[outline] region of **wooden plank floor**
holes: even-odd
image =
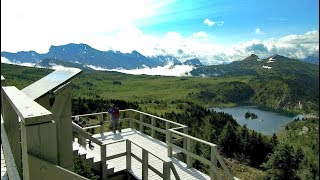
[[[128,139],[133,142],[143,146],[146,149],[154,154],[163,158],[169,158],[167,155],[167,148],[166,144],[145,134],[140,133],[140,132],[130,128],[126,129],[123,129],[121,134],[118,133],[114,135],[112,132],[107,132],[102,135],[98,133],[92,136],[96,138],[104,143],[112,142],[123,139]],[[175,158],[170,158],[172,161],[179,175],[180,179],[210,179],[209,176],[193,168],[187,168],[186,164],[180,161]],[[107,157],[125,152],[126,148],[125,142],[121,142],[113,144],[107,145]],[[125,156],[107,161],[109,167],[115,167],[115,172],[117,172],[126,169],[126,157]],[[154,156],[149,153],[148,158],[148,163],[157,170],[162,173],[163,171],[163,161]],[[142,179],[142,166],[139,161],[132,157],[132,172],[138,179]],[[93,143],[94,147],[93,149],[87,148],[87,157],[94,157],[94,161],[100,161],[100,147]],[[142,160],[142,149],[136,145],[132,143],[131,149],[133,154],[137,156]],[[148,179],[163,179],[155,173],[149,169],[148,172]],[[173,174],[171,170],[171,179],[175,179]],[[178,151],[173,149],[173,154],[178,153]]]

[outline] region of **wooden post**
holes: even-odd
[[[172,134],[174,134],[170,131],[167,131],[168,133],[167,150],[168,157],[170,157],[171,159],[172,155],[172,147],[168,144],[171,143],[172,143]]]
[[[43,176],[39,176],[39,172],[30,170],[35,166],[29,158],[29,154],[30,154],[53,164],[57,165],[57,149],[56,130],[55,123],[56,122],[52,121],[53,117],[51,113],[23,93],[15,87],[8,86],[6,87],[2,87],[3,93],[3,99],[7,99],[11,106],[14,110],[21,120],[20,122],[21,132],[21,144],[23,175],[23,179],[43,179]],[[4,111],[5,114],[5,108]]]
[[[140,123],[141,121],[140,126],[140,132],[143,133],[144,133],[144,127],[142,123],[143,121],[143,114],[140,114]]]
[[[167,143],[169,134],[168,131],[169,133],[168,129],[170,129],[170,122],[165,121],[167,122],[165,122],[166,128],[166,141]]]
[[[142,180],[147,180],[148,178],[148,151],[144,149],[142,149]]]
[[[170,162],[163,162],[163,179],[166,180],[170,179]]]
[[[40,172],[31,173],[32,169],[35,166],[31,162],[28,154],[32,154],[32,155],[49,162],[57,165],[58,160],[57,155],[57,146],[56,133],[56,129],[54,121],[50,121],[45,123],[30,125],[21,124],[21,130],[22,150],[23,172],[23,179],[42,179],[39,176]]]
[[[127,139],[126,142],[126,168],[127,172],[129,170],[131,170],[131,141]]]
[[[100,134],[103,134],[104,130],[103,131],[104,126],[103,121],[104,116],[102,112],[99,116],[100,120]]]
[[[107,169],[106,154],[106,145],[102,145],[101,148],[101,170],[102,180],[106,180],[107,178]]]
[[[8,100],[4,95],[3,93],[3,89],[1,89],[2,97],[2,114],[4,122],[4,125],[12,151],[17,168],[20,175],[22,178],[22,168],[21,145],[20,143],[21,139],[20,129],[19,118],[17,114],[12,107]]]
[[[51,111],[54,117],[54,119],[56,123],[56,129],[58,152],[58,165],[59,165],[64,168],[71,170],[73,170],[73,160],[72,137],[72,130],[71,107],[71,93],[72,87],[70,82],[60,87],[55,91],[54,90],[55,97],[55,101],[52,107]]]
[[[131,110],[129,114],[130,128],[134,129],[132,128],[134,128],[133,125],[133,119],[132,121],[133,115],[132,116],[133,112]]]
[[[215,155],[214,148],[215,147],[211,146],[211,158],[212,166],[217,167],[215,168],[219,168],[217,166],[217,159]],[[217,179],[217,176],[216,176],[212,167],[210,167],[210,179],[212,180]]]
[[[187,137],[184,137],[183,144],[183,148],[186,149],[187,149]],[[188,133],[188,127],[186,127],[183,129],[183,133],[187,135]]]
[[[187,167],[190,168],[192,167],[192,160],[191,156],[187,154]],[[191,142],[192,144],[191,138],[187,138],[187,151],[190,152],[191,152],[191,146],[192,148]]]
[[[6,82],[4,77],[1,75],[1,86],[6,86]],[[1,109],[1,114],[3,114],[2,107]],[[2,89],[1,92],[1,97],[3,97],[2,93]]]
[[[155,118],[153,116],[151,119],[151,123],[152,127],[155,127],[156,126],[155,122]],[[152,128],[151,131],[151,137],[155,138],[155,129]]]

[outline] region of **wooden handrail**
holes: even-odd
[[[84,129],[80,127],[80,126],[73,122],[72,123],[72,130],[82,136],[86,138],[87,139],[88,139],[97,144],[100,146],[102,145],[102,142],[97,139],[93,137],[88,133],[84,131]]]
[[[125,112],[129,111],[139,113],[140,115],[145,115],[151,117],[151,124],[145,122],[141,120],[134,119],[130,115],[131,119],[126,117],[125,120],[129,120],[133,122],[137,123],[143,126],[151,128],[154,131],[156,131],[167,134],[166,135],[169,157],[171,153],[173,147],[174,148],[186,154],[187,154],[189,160],[188,167],[190,163],[190,157],[191,157],[211,166],[213,173],[217,174],[218,172],[217,168],[214,162],[193,153],[188,148],[187,144],[190,144],[191,140],[210,146],[213,150],[211,152],[211,156],[218,160],[222,167],[225,172],[230,179],[234,179],[234,178],[216,149],[218,145],[203,140],[186,134],[188,126],[178,123],[159,117],[143,112],[137,110],[131,109],[119,110]],[[154,119],[157,119],[166,122],[166,129],[162,129],[154,126]],[[147,150],[151,154],[163,161],[165,163],[172,162],[170,158],[166,159],[166,158],[162,159],[152,152]],[[102,112],[98,113],[94,113],[90,114],[78,115],[80,117],[94,115],[105,114],[108,112]],[[184,147],[182,148],[174,144],[181,141],[184,140]],[[133,142],[131,142],[141,148],[146,150],[143,146]],[[179,127],[170,128],[170,124],[173,124]],[[120,141],[112,142],[111,144],[125,141],[123,140],[118,140]],[[183,132],[179,132],[180,129],[183,129]],[[172,139],[172,137],[176,138],[178,139]],[[139,128],[143,130],[145,128]],[[106,143],[102,145],[107,145]],[[216,175],[218,177],[221,175]]]
[[[141,114],[146,115],[150,117],[153,117],[160,120],[171,123],[172,124],[183,127],[187,127],[188,126],[179,123],[168,120],[154,115],[147,113],[132,109],[126,109],[121,111],[129,111],[136,112]]]
[[[210,146],[212,147],[216,147],[218,145],[205,141],[200,139],[189,135],[187,134],[182,133],[182,132],[177,131],[173,129],[169,129],[169,131],[170,131],[184,137],[189,138],[191,139],[199,142]]]
[[[219,162],[225,172],[230,179],[234,179],[230,171],[227,167],[219,153],[216,148],[217,148],[217,145],[200,139],[183,133],[177,131],[173,129],[169,129],[170,132],[175,133],[181,136],[186,137],[189,141],[190,143],[190,139],[197,141],[204,144],[208,145],[212,148],[211,155],[215,156],[216,158]],[[169,142],[167,145],[178,150],[179,150],[184,153],[191,157],[200,161],[203,163],[204,163],[211,166],[215,172],[216,174],[217,172],[216,168],[212,161],[205,159],[207,158],[202,157],[180,147]]]

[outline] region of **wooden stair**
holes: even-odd
[[[81,145],[77,142],[77,138],[75,138],[75,140],[73,143],[73,154],[76,155],[77,155],[86,162],[95,170],[99,172],[101,172],[101,162],[102,164],[100,157],[96,157],[92,151],[89,147],[88,143],[86,147],[85,147]],[[110,175],[114,173],[115,171],[115,167],[110,163],[108,163],[106,167],[107,167],[107,175]],[[96,146],[95,146],[94,148],[100,148]]]

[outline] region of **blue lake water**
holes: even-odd
[[[248,128],[256,131],[266,135],[272,135],[273,133],[277,133],[280,129],[285,127],[286,124],[290,122],[299,117],[301,120],[304,116],[303,115],[291,116],[285,115],[280,113],[269,111],[259,109],[257,106],[237,106],[239,107],[223,108],[210,108],[213,110],[217,112],[224,112],[233,116],[234,119],[241,125],[247,124]],[[243,115],[248,111],[255,114],[260,118],[257,119],[246,119]]]

